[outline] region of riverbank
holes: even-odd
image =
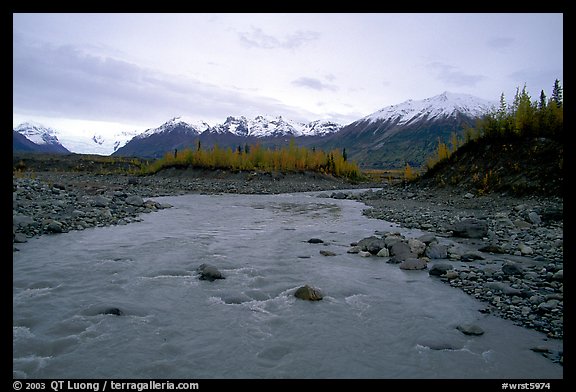
[[[480,196],[460,192],[452,188],[432,188],[413,186],[390,186],[374,192],[367,192],[350,197],[363,202],[370,207],[363,212],[366,216],[396,223],[403,227],[420,229],[432,233],[439,238],[449,238],[472,249],[465,254],[449,248],[438,258],[448,258],[446,269],[437,277],[486,303],[484,311],[511,320],[520,325],[546,333],[551,338],[563,338],[563,198],[529,196],[518,198],[496,193]],[[424,257],[430,262],[436,262],[433,257]]]

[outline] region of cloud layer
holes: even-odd
[[[263,113],[283,115],[299,118],[311,115],[302,110],[287,106],[276,100],[203,82],[192,78],[168,74],[145,68],[122,60],[90,54],[77,47],[42,44],[27,44],[20,42],[14,46],[13,67],[13,110],[22,113],[33,112],[46,116],[73,117],[86,120],[125,121],[136,118],[157,123],[173,116],[184,114],[204,119],[221,120],[232,114],[254,115]]]
[[[320,37],[320,33],[313,31],[302,31],[300,30],[280,38],[266,33],[261,28],[253,28],[249,31],[239,33],[239,38],[243,45],[251,48],[272,49],[280,48],[285,49],[295,49],[309,42],[316,40]]]

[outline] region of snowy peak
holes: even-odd
[[[224,123],[214,128],[217,133],[229,132],[239,136],[266,137],[280,137],[291,136],[295,137],[306,136],[323,136],[337,131],[343,127],[331,121],[321,120],[314,121],[307,124],[286,119],[281,116],[276,117],[259,115],[252,119],[247,119],[244,117],[228,117]]]
[[[307,123],[303,130],[303,135],[310,136],[325,136],[334,133],[338,132],[343,126],[339,124],[332,121],[326,120],[318,120]]]
[[[198,135],[211,128],[207,123],[201,121],[197,121],[193,120],[181,116],[179,117],[175,117],[171,119],[157,128],[152,128],[145,131],[136,136],[138,138],[145,138],[151,136],[155,134],[159,134],[176,130],[182,131],[191,135]]]
[[[37,123],[30,122],[26,122],[19,125],[13,130],[21,134],[34,143],[38,145],[61,145],[61,144],[57,136],[57,132],[51,128],[42,125]]]
[[[170,132],[176,129],[185,129],[193,135],[198,135],[205,132],[215,134],[230,134],[242,137],[254,137],[258,138],[267,137],[280,137],[291,136],[295,137],[319,135],[323,136],[338,131],[342,126],[333,122],[322,120],[318,120],[307,124],[290,120],[280,116],[259,115],[251,119],[241,116],[229,116],[223,123],[211,126],[207,123],[183,118],[184,117],[175,117],[157,128],[148,130],[137,137],[144,138],[159,133]]]
[[[359,120],[372,122],[379,121],[392,121],[399,125],[404,125],[418,120],[454,117],[458,113],[473,117],[479,117],[487,113],[495,106],[495,102],[486,100],[467,94],[462,94],[447,92],[443,92],[442,94],[421,100],[408,100],[402,103],[386,107],[374,113]]]
[[[299,123],[287,120],[280,116],[276,117],[259,115],[252,119],[248,119],[243,116],[237,117],[231,116],[226,119],[224,123],[214,126],[209,132],[221,134],[230,133],[234,135],[245,137],[270,137],[293,136],[300,136],[304,128],[304,124]]]
[[[19,125],[13,129],[13,151],[24,151],[50,153],[58,153],[63,154],[70,153],[70,151],[62,145],[57,136],[58,132],[50,128],[37,123],[27,122]]]
[[[220,134],[231,133],[235,135],[247,137],[249,135],[250,127],[248,120],[243,116],[238,117],[230,116],[225,119],[224,123],[216,125],[209,130],[210,133],[216,133]]]
[[[304,124],[284,119],[282,116],[275,117],[269,116],[258,116],[249,122],[250,129],[249,132],[249,136],[260,137],[268,137],[297,136],[301,136],[305,125]]]

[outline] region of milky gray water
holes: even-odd
[[[19,378],[497,378],[562,378],[562,367],[529,349],[536,346],[553,345],[544,335],[477,311],[485,306],[471,297],[429,276],[426,271],[405,271],[378,258],[365,258],[346,253],[350,243],[371,235],[377,230],[402,230],[386,222],[368,219],[360,214],[365,205],[353,201],[318,198],[313,193],[277,195],[190,195],[155,199],[175,207],[143,216],[143,222],[35,238],[19,246],[13,257],[13,375]],[[323,290],[324,300],[310,303],[294,298],[293,292],[305,283]],[[221,269],[226,280],[199,281],[195,269],[204,262]],[[482,336],[466,336],[455,328],[460,323],[475,323],[486,331]],[[119,308],[125,315],[100,314],[108,308]],[[322,238],[326,244],[308,244],[308,238]],[[329,250],[338,254],[332,257],[321,256],[319,250]]]

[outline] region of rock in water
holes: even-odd
[[[424,260],[416,258],[410,258],[401,262],[399,268],[405,270],[420,270],[425,269],[427,268],[427,264]]]
[[[324,241],[320,239],[316,238],[312,238],[308,240],[308,243],[316,244],[320,243],[324,243]]]
[[[225,279],[225,278],[219,270],[215,267],[211,265],[205,264],[201,264],[197,269],[197,270],[200,275],[199,279],[202,280],[207,280],[212,282],[213,281],[217,279]]]
[[[453,266],[449,264],[445,263],[437,263],[433,265],[429,271],[429,275],[438,276],[444,275],[449,270],[453,269]]]
[[[371,236],[363,239],[359,241],[357,245],[361,251],[365,251],[369,252],[374,255],[375,255],[382,249],[386,247],[384,240],[375,236]]]
[[[304,300],[313,301],[317,301],[322,300],[323,296],[319,289],[314,288],[307,285],[298,288],[294,294],[295,297]]]
[[[336,253],[332,252],[333,251],[321,250],[320,253],[321,255],[326,256],[336,256]]]
[[[105,315],[111,315],[122,316],[124,313],[118,308],[109,308],[100,313],[102,314]]]
[[[466,335],[471,335],[476,336],[483,335],[484,331],[479,326],[471,324],[462,324],[457,326],[457,329]]]

